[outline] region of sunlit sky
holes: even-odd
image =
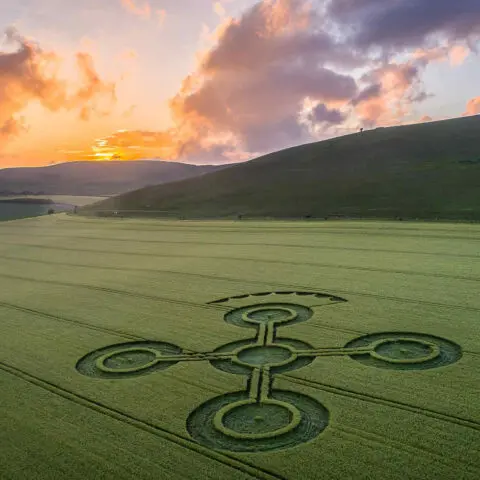
[[[480,62],[476,50],[480,45],[480,2],[476,0],[311,0],[76,0],[0,0],[0,17],[5,33],[0,41],[0,167],[46,165],[66,161],[152,158],[197,163],[220,163],[238,161],[290,146],[377,126],[420,122],[480,113]]]

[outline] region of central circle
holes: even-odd
[[[134,350],[133,349],[129,351],[114,353],[103,361],[103,365],[113,369],[118,368],[141,367],[155,360],[156,356],[154,352],[144,350],[140,349]]]
[[[130,348],[126,348],[119,351],[111,351],[97,358],[95,362],[96,367],[101,371],[105,373],[130,373],[152,367],[158,363],[157,351],[148,347],[134,347]]]
[[[286,308],[279,307],[275,308],[269,307],[258,307],[244,313],[246,321],[251,321],[255,323],[271,323],[269,322],[281,323],[290,321],[296,318],[297,314],[294,310]]]
[[[375,346],[373,352],[371,353],[375,358],[394,363],[413,363],[424,362],[436,358],[439,354],[439,349],[433,344],[421,340],[405,338],[401,339],[396,339],[379,341]]]
[[[252,403],[239,406],[229,411],[223,418],[223,424],[226,429],[230,431],[254,437],[257,435],[263,435],[287,427],[292,421],[292,415],[290,410],[279,404]]]
[[[241,350],[237,355],[238,360],[245,364],[257,367],[259,366],[268,365],[272,366],[285,364],[292,356],[292,352],[286,348],[278,346],[254,346]]]

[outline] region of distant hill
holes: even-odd
[[[100,162],[71,162],[42,167],[35,167],[9,168],[0,170],[0,195],[22,194],[73,195],[108,196],[134,190],[150,185],[155,185],[185,179],[216,170],[223,167],[209,165],[199,166],[182,163],[158,161],[104,161]]]
[[[164,211],[171,215],[190,218],[223,217],[242,215],[246,217],[318,217],[333,216],[446,218],[453,219],[480,219],[480,115],[444,121],[377,129],[286,149],[227,169],[195,178],[169,184],[144,188],[86,207],[84,213],[96,210],[136,210],[138,215],[144,215],[150,210]]]

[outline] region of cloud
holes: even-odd
[[[14,137],[18,136],[22,133],[28,130],[24,123],[24,119],[17,119],[10,117],[1,125],[0,123],[0,149],[6,144],[8,140]]]
[[[305,96],[326,104],[330,102],[347,102],[357,91],[355,80],[351,76],[336,72],[324,65],[330,60],[338,64],[351,64],[354,60],[348,50],[337,44],[325,34],[309,28],[316,15],[307,2],[296,0],[271,0],[257,3],[239,19],[230,19],[223,25],[216,44],[200,61],[196,72],[185,81],[183,87],[170,103],[173,115],[179,125],[187,126],[186,133],[195,132],[188,140],[188,151],[205,148],[205,141],[201,139],[206,135],[218,135],[234,148],[240,147],[248,151],[260,151],[281,147],[303,137],[302,128],[297,118]],[[200,141],[195,141],[199,131]]]
[[[81,87],[72,95],[66,99],[65,107],[69,109],[80,108],[80,117],[84,120],[88,120],[93,113],[102,116],[109,115],[111,106],[116,103],[115,85],[110,83],[105,83],[99,76],[94,67],[93,58],[88,53],[77,53],[76,56],[78,70],[83,81]]]
[[[203,35],[210,45],[207,50],[198,53],[198,62],[193,72],[185,78],[179,90],[169,102],[173,126],[166,132],[150,132],[154,140],[150,145],[155,145],[166,159],[175,159],[188,156],[193,159],[211,156],[222,159],[244,158],[308,141],[318,133],[356,130],[356,126],[395,125],[414,114],[414,106],[430,96],[422,81],[425,70],[432,62],[448,62],[452,66],[460,65],[471,52],[476,53],[475,43],[480,37],[480,2],[476,0],[437,0],[433,5],[431,0],[332,0],[323,2],[302,0],[260,0],[237,18],[227,17],[220,2],[212,3],[222,20],[213,32],[205,27]],[[131,134],[123,131],[107,142],[117,142]]]
[[[220,1],[216,1],[215,3],[214,1],[213,8],[214,12],[220,17],[224,17],[226,15],[226,11],[225,8]]]
[[[342,113],[339,109],[330,109],[324,104],[319,104],[315,107],[314,107],[309,116],[312,122],[316,123],[339,124],[344,122],[346,118],[346,114]]]
[[[140,3],[140,0],[121,0],[121,3],[124,9],[130,13],[138,17],[148,20],[156,19],[158,21],[158,25],[162,26],[164,24],[167,13],[165,9],[153,10],[150,4],[147,0],[143,0],[143,3]]]
[[[456,45],[451,48],[449,54],[451,66],[458,66],[464,63],[464,62],[470,53],[470,49],[463,45]]]
[[[413,49],[404,62],[397,62],[393,60],[385,60],[377,67],[371,68],[360,80],[368,84],[351,102],[355,108],[355,112],[364,126],[382,125],[386,126],[401,123],[404,117],[412,113],[414,104],[421,103],[432,96],[425,89],[422,80],[422,75],[427,67],[434,62],[444,62],[449,61],[451,66],[456,66],[464,60],[471,51],[467,46],[459,43],[449,43],[445,41],[434,47],[424,47]]]
[[[473,115],[480,114],[480,96],[479,96],[468,101],[465,113],[462,115]]]
[[[141,6],[136,3],[136,0],[121,0],[123,8],[134,15],[147,19],[150,19],[152,11],[149,3],[146,0]]]
[[[442,62],[449,61],[451,66],[458,66],[462,64],[471,52],[472,50],[470,46],[460,43],[454,43],[444,42],[444,44],[429,48],[427,47],[415,49],[412,54],[412,58],[425,65],[432,62]]]
[[[352,99],[352,105],[357,105],[361,103],[365,102],[373,98],[376,98],[382,94],[382,85],[379,83],[373,83],[359,92],[357,96]]]
[[[399,121],[410,112],[412,104],[425,100],[427,95],[420,80],[420,74],[425,64],[408,61],[404,63],[393,63],[385,64],[369,72],[362,78],[372,84],[353,99],[352,103],[355,107],[355,112],[363,125],[371,127],[378,124],[384,125],[391,125]]]
[[[394,49],[397,53],[402,48],[420,45],[436,36],[442,36],[452,39],[477,37],[480,33],[480,1],[472,0],[419,0],[331,0],[329,6],[329,13],[333,19],[339,23],[348,26],[352,44],[360,48],[378,47],[384,50]]]
[[[450,39],[424,44],[423,39],[431,30],[428,23],[425,27],[425,35],[416,46],[416,56],[411,53],[403,63],[389,59],[392,43],[387,37],[381,46],[386,52],[368,55],[351,42],[360,42],[362,29],[372,28],[368,15],[379,16],[389,8],[396,8],[404,0],[340,0],[329,3],[326,17],[321,9],[313,8],[314,3],[298,0],[264,0],[256,4],[237,19],[230,18],[223,21],[216,33],[216,44],[203,55],[196,70],[171,102],[171,107],[177,122],[189,124],[194,132],[202,132],[197,142],[194,137],[189,138],[187,151],[194,154],[196,145],[201,151],[201,139],[213,133],[233,134],[235,149],[242,148],[248,151],[261,151],[278,149],[295,142],[308,141],[299,117],[302,103],[307,98],[316,105],[307,116],[307,125],[321,124],[325,127],[340,124],[356,116],[364,126],[395,124],[412,112],[413,105],[425,100],[430,95],[424,89],[421,78],[425,69],[431,62],[448,60],[453,64],[460,64],[471,50],[462,38]],[[360,78],[347,73],[361,67],[366,73]],[[363,23],[358,27],[354,11],[363,15]],[[345,40],[338,35],[338,31],[345,32]]]
[[[4,144],[9,138],[19,135],[25,129],[24,123],[18,116],[24,108],[32,102],[37,101],[45,108],[51,111],[56,111],[63,109],[77,111],[81,119],[87,119],[93,114],[107,115],[116,100],[115,93],[115,85],[103,81],[95,70],[92,57],[86,53],[76,53],[77,67],[80,78],[80,85],[76,87],[65,80],[59,77],[60,58],[53,52],[45,52],[37,45],[23,37],[15,29],[8,29],[6,33],[6,41],[18,47],[11,53],[0,52],[0,143]]]
[[[137,109],[137,105],[132,105],[122,113],[122,117],[125,118],[129,118],[134,114],[136,109]]]

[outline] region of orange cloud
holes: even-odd
[[[122,113],[122,117],[125,118],[130,118],[134,113],[137,108],[137,105],[131,105],[129,108]]]
[[[463,45],[454,45],[450,50],[449,54],[450,58],[450,62],[452,66],[458,66],[464,63],[464,62],[470,53],[470,49]]]
[[[307,29],[311,20],[311,4],[308,2],[295,2],[291,0],[264,0],[262,4],[262,8],[264,12],[265,26],[264,31],[256,33],[260,35],[274,36],[280,34],[287,34]]]
[[[133,14],[147,19],[151,17],[151,9],[150,5],[146,0],[142,6],[138,6],[134,0],[121,0],[122,6],[128,11]]]
[[[419,47],[404,63],[395,63],[393,53],[377,56],[361,49],[356,50],[338,34],[343,24],[329,25],[322,8],[314,9],[315,2],[304,0],[259,0],[238,18],[225,17],[222,2],[212,2],[214,10],[222,19],[213,31],[204,26],[202,41],[208,45],[208,50],[197,53],[198,63],[194,71],[186,77],[176,95],[168,101],[174,127],[163,132],[121,131],[101,140],[95,155],[133,155],[146,156],[150,153],[165,159],[175,159],[188,155],[195,155],[195,159],[208,154],[222,158],[250,158],[253,153],[261,153],[311,140],[310,132],[305,129],[304,117],[308,117],[313,131],[318,126],[348,130],[359,120],[366,125],[391,125],[401,123],[412,111],[413,104],[429,97],[421,81],[421,74],[431,61],[449,61],[453,66],[462,63],[470,51],[459,39],[449,44],[444,43],[432,48],[430,43],[418,42]],[[359,81],[347,72],[358,68],[367,69],[367,74]],[[306,98],[312,103],[310,111],[302,111]],[[379,0],[364,0],[363,3],[375,3]],[[360,91],[361,84],[367,87]]]
[[[131,154],[132,150],[146,158],[149,152],[164,159],[174,159],[193,154],[196,159],[207,156],[225,158],[249,158],[253,154],[289,145],[292,139],[308,141],[310,137],[297,119],[305,96],[325,105],[330,116],[332,106],[347,103],[357,92],[355,80],[350,76],[338,73],[325,66],[326,62],[333,59],[337,63],[353,61],[350,49],[336,46],[327,35],[309,27],[314,24],[315,14],[306,0],[264,0],[257,3],[237,19],[224,18],[209,40],[215,41],[214,45],[199,57],[196,70],[185,78],[179,92],[168,102],[174,127],[164,132],[121,131],[102,139],[102,155]]]
[[[479,96],[468,101],[465,113],[463,114],[464,116],[480,114],[480,96]]]
[[[107,115],[116,100],[115,93],[115,84],[104,82],[95,70],[93,60],[90,54],[84,53],[77,53],[76,58],[78,71],[80,78],[80,85],[76,86],[59,77],[60,59],[54,52],[46,52],[36,45],[23,37],[15,29],[8,29],[6,33],[7,42],[18,45],[18,50],[8,53],[0,52],[0,146],[9,139],[22,133],[25,129],[24,122],[18,115],[33,101],[38,101],[45,108],[51,111],[58,111],[62,109],[78,111],[80,118],[86,120],[94,113],[102,115]]]
[[[461,44],[450,44],[448,45],[439,46],[431,48],[420,48],[415,50],[412,55],[412,58],[426,63],[433,62],[443,62],[448,60],[451,66],[461,66],[471,52],[471,50],[468,46]]]
[[[157,157],[167,160],[177,158],[180,146],[177,142],[174,131],[155,132],[147,131],[139,131],[119,130],[108,136],[95,140],[90,152],[84,152],[81,154],[82,158],[89,158],[97,160],[128,160]],[[73,157],[78,158],[78,151]],[[68,155],[71,159],[73,155]]]
[[[421,89],[419,78],[421,67],[413,62],[387,64],[370,72],[366,77],[372,84],[362,92],[352,102],[355,107],[355,112],[364,124],[370,126],[377,125],[388,126],[399,122],[405,115],[409,113],[412,105],[416,101],[420,101],[428,96]]]
[[[387,63],[365,75],[363,79],[370,82],[370,86],[363,91],[352,102],[355,107],[355,113],[365,125],[371,126],[376,125],[389,126],[401,123],[406,115],[412,113],[412,107],[414,103],[423,101],[430,96],[425,92],[421,79],[421,74],[431,62],[449,62],[451,66],[459,66],[471,52],[470,48],[463,44],[445,42],[439,46],[428,48],[417,48],[410,55],[410,59],[403,63]],[[427,116],[425,121],[431,121],[431,118]]]
[[[222,2],[216,1],[218,2],[214,2],[213,7],[214,12],[220,17],[224,17],[226,15],[226,11],[224,6],[220,3]]]

